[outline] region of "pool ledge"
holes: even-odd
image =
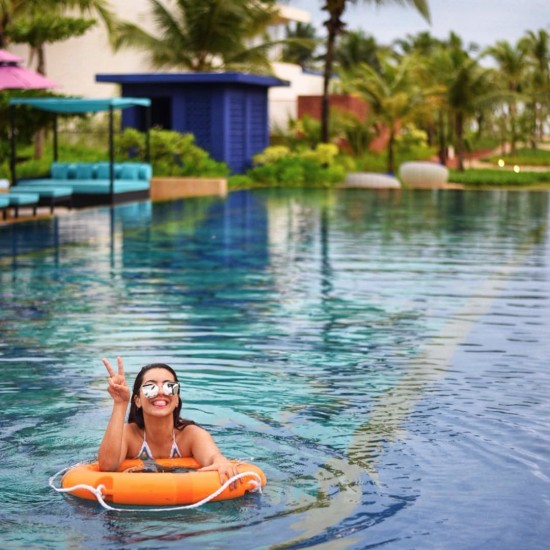
[[[225,196],[227,193],[227,178],[191,178],[169,177],[153,177],[151,181],[150,194],[151,200],[155,202],[173,200],[182,198],[202,196]]]

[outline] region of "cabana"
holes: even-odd
[[[69,187],[73,190],[73,206],[89,206],[109,203],[110,204],[148,198],[151,175],[149,144],[150,114],[150,98],[120,98],[93,99],[71,98],[11,98],[10,103],[10,117],[11,143],[10,168],[12,185],[17,185],[16,166],[16,105],[26,106],[54,113],[52,179],[29,180],[25,181],[25,186],[32,186],[41,187]],[[58,157],[58,114],[81,114],[109,111],[109,163],[60,163]],[[146,109],[145,123],[146,137],[146,163],[128,163],[114,164],[114,110],[139,107]]]

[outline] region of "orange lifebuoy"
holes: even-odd
[[[214,471],[201,472],[195,471],[181,473],[175,472],[155,472],[139,473],[144,467],[143,461],[136,459],[124,460],[116,472],[100,471],[98,463],[76,465],[65,473],[61,482],[62,487],[73,495],[95,501],[95,495],[83,485],[97,489],[101,487],[102,498],[106,501],[118,504],[135,505],[159,505],[163,506],[193,504],[201,501],[219,490],[221,486],[218,472]],[[266,482],[265,474],[256,466],[238,461],[231,461],[236,465],[240,474],[251,473],[250,478],[246,476],[237,482],[235,488],[226,488],[212,500],[225,500],[242,496],[247,492],[256,490],[259,477],[262,488]],[[185,469],[196,470],[202,466],[193,458],[174,458],[172,459],[155,459],[156,463],[167,469]]]

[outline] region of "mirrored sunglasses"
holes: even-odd
[[[159,386],[154,383],[150,382],[145,384],[141,387],[144,396],[149,399],[153,398],[159,395],[160,391]],[[177,395],[179,392],[179,383],[171,381],[167,381],[162,383],[162,390],[164,395],[168,396]]]

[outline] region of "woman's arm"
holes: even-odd
[[[219,475],[221,484],[239,473],[237,466],[229,460],[223,455],[210,434],[205,430],[197,426],[190,426],[185,429],[190,431],[192,436],[191,443],[191,450],[193,457],[203,466],[198,471],[217,471]]]
[[[108,391],[113,399],[113,408],[111,416],[98,452],[98,461],[100,471],[115,471],[126,456],[127,450],[127,443],[125,435],[126,431],[124,422],[127,408],[130,397],[130,390],[126,384],[122,359],[118,356],[117,360],[118,366],[118,373],[115,373],[108,360],[103,358],[103,362],[109,374],[109,384]]]

